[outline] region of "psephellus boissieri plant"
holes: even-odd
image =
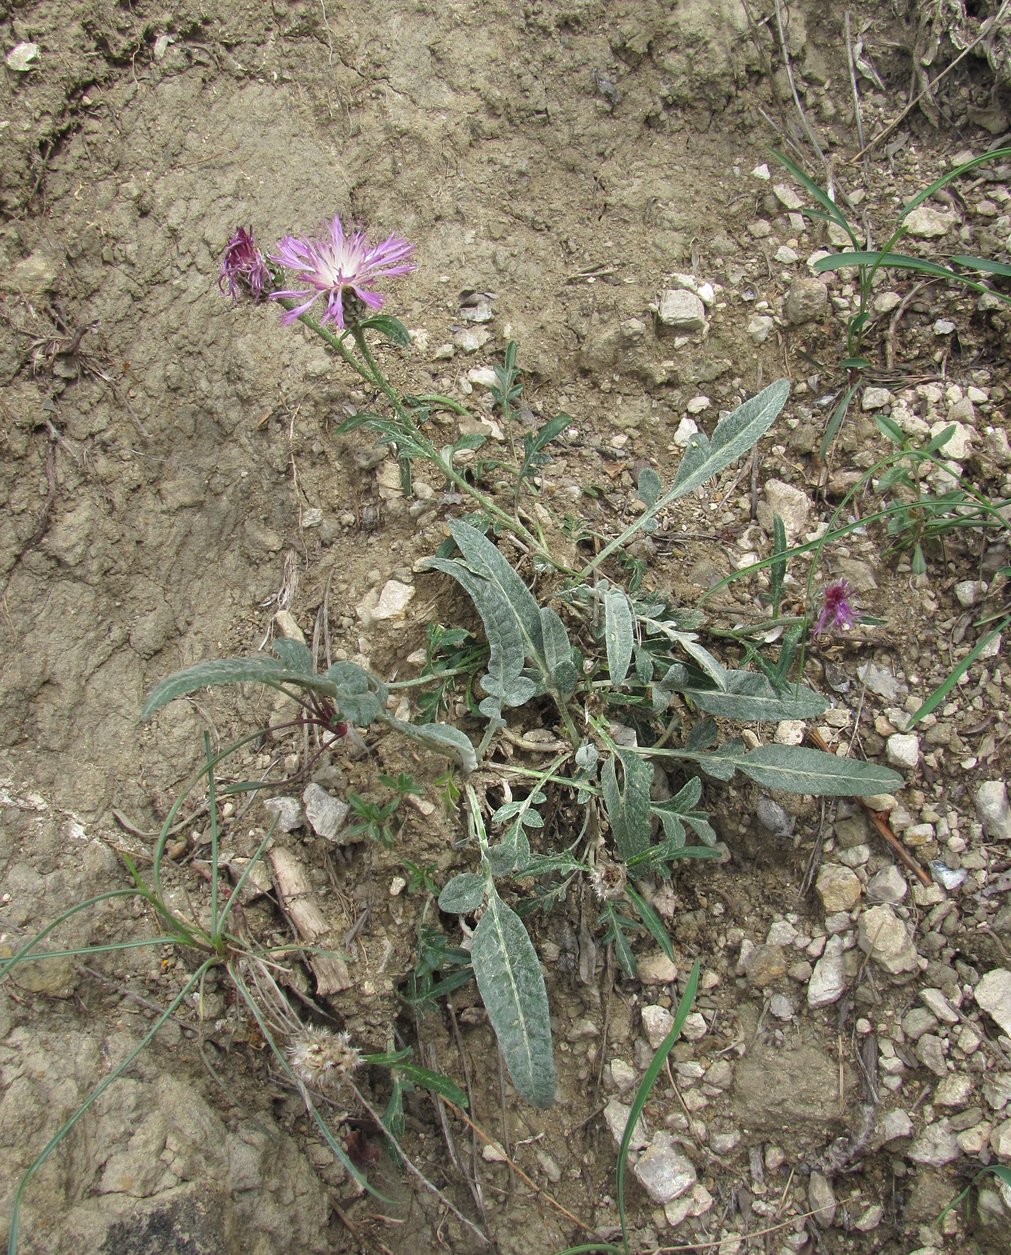
[[[443,912],[477,918],[470,939],[470,964],[513,1081],[521,1097],[540,1107],[554,1101],[555,1077],[548,1003],[541,965],[523,919],[532,909],[560,904],[577,878],[587,877],[600,901],[598,926],[624,972],[636,973],[631,937],[644,930],[673,958],[671,940],[648,896],[647,877],[670,877],[672,864],[686,857],[713,857],[716,837],[702,804],[703,777],[727,783],[737,771],[766,788],[825,796],[882,793],[898,787],[902,778],[890,770],[809,748],[720,740],[716,719],[759,723],[816,716],[830,705],[820,694],[800,684],[774,684],[765,674],[727,667],[700,639],[701,615],[648,591],[628,592],[609,562],[671,506],[748,452],[771,426],[788,398],[788,384],[778,380],[721,417],[711,437],[696,434],[666,488],[655,469],[642,470],[636,491],[644,508],[579,571],[558,560],[542,537],[485,495],[453,463],[459,449],[476,447],[473,437],[438,447],[422,429],[433,404],[459,409],[449,398],[403,398],[386,380],[368,336],[406,344],[408,336],[396,320],[366,314],[352,298],[365,298],[352,276],[367,277],[365,237],[348,237],[335,218],[327,239],[279,248],[264,262],[245,233],[231,241],[240,262],[226,256],[222,279],[255,299],[274,298],[318,335],[388,402],[388,414],[365,411],[348,420],[342,430],[369,430],[410,462],[421,458],[471,499],[475,512],[449,522],[449,537],[427,567],[451,578],[467,592],[483,624],[485,643],[475,715],[485,724],[478,743],[452,723],[397,720],[386,712],[388,691],[423,687],[427,677],[390,684],[347,661],[317,675],[306,646],[277,640],[274,659],[263,656],[205,662],[165,678],[150,694],[143,715],[206,685],[257,680],[300,701],[304,719],[337,736],[342,727],[383,725],[449,756],[463,776],[459,796],[478,869],[453,876],[438,896]],[[532,718],[554,725],[554,741],[535,745],[548,759],[541,767],[522,767],[497,757],[498,741]],[[508,354],[497,381],[502,411],[516,402],[515,356]],[[487,533],[491,529],[511,539],[520,552],[515,564]],[[328,314],[317,323],[308,317],[307,306],[322,297]],[[546,452],[532,441],[525,449],[525,464]],[[286,281],[276,267],[296,268],[302,268]],[[390,245],[400,265],[406,253]]]
[[[203,763],[181,789],[162,824],[152,852],[150,873],[142,874],[134,858],[120,853],[131,884],[83,899],[59,915],[0,962],[0,983],[17,977],[18,969],[53,959],[72,959],[77,963],[122,949],[154,947],[180,957],[184,980],[141,1037],[46,1142],[25,1171],[14,1193],[6,1247],[8,1255],[16,1255],[26,1194],[36,1174],[106,1090],[122,1077],[168,1021],[193,1008],[195,1026],[202,1027],[206,986],[215,973],[222,974],[234,992],[236,1005],[251,1017],[285,1083],[298,1092],[316,1129],[355,1182],[384,1202],[349,1155],[324,1112],[338,1089],[351,1093],[371,1116],[398,1158],[434,1192],[439,1193],[406,1158],[398,1140],[404,1125],[403,1095],[418,1085],[464,1108],[468,1098],[448,1077],[412,1063],[410,1049],[364,1053],[339,1028],[324,1022],[307,1023],[296,1013],[285,990],[290,968],[313,950],[302,944],[261,946],[243,924],[241,904],[251,877],[272,840],[276,821],[268,828],[235,880],[229,876],[225,825],[219,803],[223,796],[256,787],[247,783],[231,787],[218,783],[218,767],[260,734],[256,733],[213,754],[205,736]],[[208,896],[199,909],[182,911],[172,904],[169,841],[185,802],[205,783]],[[61,925],[115,901],[140,903],[147,907],[156,930],[125,940],[65,947],[58,944]],[[357,1071],[375,1065],[387,1071],[391,1086],[385,1112],[374,1111],[355,1079]],[[465,1225],[470,1223],[443,1197]]]
[[[888,239],[879,249],[874,249],[869,233],[862,234],[841,209],[838,194],[831,188],[822,188],[793,161],[778,150],[770,150],[772,157],[787,169],[817,204],[801,211],[811,218],[835,224],[846,236],[853,247],[821,258],[813,266],[816,274],[851,268],[857,270],[858,296],[856,311],[847,319],[845,354],[838,367],[845,372],[845,381],[834,398],[819,453],[824,458],[850,406],[864,386],[866,374],[874,366],[866,355],[866,343],[872,320],[872,300],[874,280],[880,270],[898,270],[926,276],[926,282],[940,281],[956,284],[1004,303],[1011,303],[1011,297],[981,282],[981,276],[1011,278],[1011,265],[993,259],[960,253],[952,255],[945,261],[895,252],[895,247],[908,232],[908,215],[946,186],[974,169],[1011,158],[1011,146],[986,152],[956,166],[911,197],[900,210]]]

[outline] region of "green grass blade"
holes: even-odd
[[[1011,277],[1011,265],[985,258],[967,255],[956,255],[951,258],[953,263],[972,269],[976,269],[1006,277]]]
[[[855,248],[859,248],[859,242],[852,227],[834,200],[797,165],[782,153],[774,149],[769,149],[773,158],[785,167],[823,209],[828,217],[843,229],[852,242]]]
[[[1011,155],[1011,148],[1002,148],[979,155],[960,165],[953,168],[915,195],[903,208],[900,214],[900,221],[904,218],[914,209],[950,182],[971,170],[990,161],[998,160]]]
[[[43,929],[38,932],[0,965],[0,981],[6,978],[11,969],[19,963],[46,956],[32,954],[32,949],[69,918],[103,901],[124,897],[140,897],[144,896],[135,888],[122,888],[104,892],[76,904],[58,916]]]
[[[995,629],[980,640],[937,687],[911,717],[906,729],[908,731],[927,715],[933,712],[958,682],[960,678],[977,659],[989,643],[1011,623],[1011,616],[1007,616]]]
[[[694,1003],[700,976],[700,961],[696,960],[687,979],[683,993],[675,1013],[671,1029],[658,1048],[636,1092],[630,1110],[619,1149],[616,1170],[616,1193],[623,1250],[627,1255],[628,1249],[627,1225],[625,1206],[625,1176],[629,1149],[634,1129],[669,1054],[676,1042]]]

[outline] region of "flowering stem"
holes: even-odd
[[[308,314],[301,314],[298,320],[322,339],[366,382],[381,391],[388,401],[397,419],[410,434],[412,442],[427,446],[425,456],[458,488],[469,497],[490,517],[521,540],[525,545],[558,570],[569,573],[568,568],[559,563],[542,541],[511,515],[499,507],[456,469],[450,457],[444,457],[422,436],[412,415],[395,388],[389,383],[369,347],[361,328],[353,326],[342,336],[335,335]],[[394,444],[400,462],[402,487],[406,496],[411,490],[411,474],[409,458],[401,454]],[[363,360],[359,360],[347,347],[345,338],[350,332]],[[297,303],[287,298],[277,298],[284,307],[291,309]]]

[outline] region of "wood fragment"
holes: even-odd
[[[864,798],[858,796],[855,800],[859,802],[870,821],[881,837],[890,845],[897,857],[909,870],[913,872],[924,886],[929,888],[933,883],[929,874],[899,840],[891,829],[884,814],[873,810]],[[807,733],[809,738],[816,747],[827,752],[832,752],[827,744],[815,728],[808,728]]]
[[[347,928],[348,922],[345,917],[330,924],[320,909],[312,890],[303,864],[291,850],[276,846],[267,852],[274,881],[283,910],[303,942],[314,948],[306,953],[306,959],[316,978],[318,995],[325,995],[340,992],[350,987],[352,982],[347,965],[340,953],[340,938]]]

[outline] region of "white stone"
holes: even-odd
[[[963,462],[972,454],[972,443],[974,432],[966,424],[959,422],[947,422],[942,420],[933,424],[930,429],[930,433],[933,438],[949,427],[955,428],[950,437],[939,450],[939,456],[946,458],[950,458],[957,462]]]
[[[263,808],[271,818],[276,815],[277,819],[276,829],[281,832],[291,832],[300,827],[303,822],[304,817],[301,804],[295,797],[278,796],[264,801]]]
[[[775,325],[774,319],[767,315],[755,315],[749,321],[747,327],[747,333],[752,342],[757,345],[765,343],[774,329]]]
[[[934,1102],[938,1105],[945,1107],[964,1109],[968,1104],[972,1094],[972,1080],[964,1073],[953,1073],[943,1078],[939,1083],[934,1094]]]
[[[863,390],[861,401],[861,408],[865,411],[887,408],[892,400],[892,394],[887,388],[879,387],[868,387]]]
[[[395,579],[390,579],[384,585],[379,595],[378,601],[372,612],[373,620],[388,620],[401,616],[415,595],[415,589],[413,585],[405,584]]]
[[[616,1058],[610,1062],[610,1071],[612,1083],[621,1091],[629,1089],[637,1080],[637,1074],[634,1068],[623,1059]]]
[[[1004,1033],[1011,1037],[1011,971],[1001,968],[996,968],[986,973],[979,981],[974,991],[975,1001],[980,1008],[990,1015]]]
[[[654,1202],[662,1206],[679,1197],[691,1188],[697,1181],[697,1173],[694,1165],[676,1145],[671,1134],[660,1130],[639,1157],[633,1168],[633,1173]]]
[[[858,930],[858,942],[862,951],[892,975],[916,970],[918,966],[917,953],[905,924],[895,914],[889,905],[882,905],[869,908],[860,918]]]
[[[921,204],[905,217],[904,223],[910,235],[916,238],[935,239],[944,236],[955,222],[955,215],[945,214],[929,205]]]
[[[883,1144],[899,1139],[912,1137],[913,1125],[908,1113],[900,1108],[888,1111],[877,1124],[875,1140],[877,1144]]]
[[[757,520],[767,534],[772,535],[774,527],[774,517],[777,513],[782,518],[788,542],[792,544],[808,526],[812,507],[810,499],[801,489],[777,479],[769,479],[763,489],[764,499],[757,505]]]
[[[683,417],[680,422],[673,436],[673,443],[680,448],[686,448],[694,435],[699,431],[698,425],[691,417]]]
[[[704,330],[706,323],[704,302],[696,293],[678,289],[668,289],[660,292],[657,307],[657,320],[665,327],[684,332],[696,332]]]
[[[339,841],[341,830],[345,827],[349,812],[348,804],[331,796],[318,784],[313,782],[306,786],[303,796],[306,817],[315,833],[328,841]]]
[[[956,583],[953,589],[956,599],[963,608],[969,608],[976,604],[987,589],[987,585],[983,582],[976,580],[964,580]]]
[[[827,943],[823,954],[816,964],[807,988],[807,1000],[809,1007],[814,1008],[834,1004],[846,991],[846,979],[842,938],[834,935]]]
[[[913,1141],[907,1151],[908,1157],[916,1163],[932,1166],[943,1166],[959,1157],[960,1151],[956,1136],[946,1118],[926,1126]]]
[[[919,762],[919,738],[914,734],[895,733],[888,738],[886,744],[886,758],[890,765],[914,771]]]
[[[643,1027],[647,1040],[654,1049],[658,1048],[670,1031],[673,1024],[673,1018],[670,1011],[658,1005],[649,1005],[642,1008],[641,1014]]]
[[[1006,782],[1002,780],[989,780],[978,785],[975,796],[976,809],[988,837],[997,840],[1011,840],[1011,813]]]
[[[621,1145],[625,1130],[631,1111],[631,1107],[612,1097],[606,1105],[603,1112],[604,1118],[611,1132],[617,1147]],[[645,1147],[650,1141],[641,1114],[632,1132],[629,1148],[635,1150]]]

